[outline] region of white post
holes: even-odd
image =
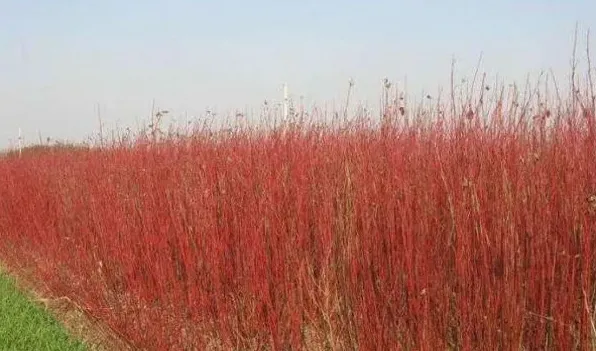
[[[283,113],[284,121],[287,121],[288,117],[288,88],[287,83],[284,83],[283,88],[284,99],[283,106]]]
[[[21,156],[22,152],[22,132],[20,127],[19,126],[18,137],[18,142],[19,156]]]

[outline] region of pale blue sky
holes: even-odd
[[[233,108],[258,107],[264,99],[281,97],[281,84],[286,81],[295,96],[303,95],[307,102],[343,101],[349,77],[355,78],[354,101],[378,102],[382,77],[401,82],[407,75],[409,90],[436,92],[438,86],[448,82],[452,56],[458,61],[458,74],[470,76],[480,54],[484,53],[483,69],[491,75],[521,81],[528,74],[551,68],[564,79],[569,67],[574,26],[577,21],[582,37],[588,28],[596,29],[596,1],[509,0],[487,1],[282,1],[103,1],[12,1],[0,0],[0,147],[7,145],[21,127],[27,141],[36,141],[38,129],[44,137],[80,139],[97,130],[96,104],[100,105],[107,126],[135,126],[135,120],[148,117],[153,98],[159,107],[170,109],[175,116],[201,114],[207,107],[223,112]]]

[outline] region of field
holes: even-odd
[[[158,141],[145,133],[131,139],[121,138],[101,147],[51,148],[0,158],[0,259],[14,269],[27,269],[56,296],[67,296],[137,348],[152,350],[357,350],[584,350],[596,347],[595,307],[596,303],[596,121],[593,94],[575,92],[565,101],[534,89],[474,86],[472,94],[442,102],[430,97],[410,107],[396,95],[379,120],[359,113],[343,123],[319,123],[313,114],[272,128],[244,126],[218,132],[199,126],[183,134],[168,133]]]

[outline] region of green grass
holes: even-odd
[[[69,336],[65,329],[41,307],[31,301],[15,287],[13,279],[0,271],[0,351],[16,350],[33,351],[56,350],[86,350],[85,345]]]

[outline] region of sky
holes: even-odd
[[[287,83],[292,98],[302,96],[307,106],[344,103],[350,77],[355,83],[352,102],[376,104],[381,96],[381,80],[386,77],[396,84],[407,84],[408,92],[433,92],[448,85],[452,59],[456,60],[456,75],[470,77],[482,54],[482,72],[509,82],[523,82],[527,75],[551,69],[563,80],[569,71],[575,25],[579,25],[580,45],[585,45],[585,34],[588,29],[596,30],[596,1],[561,0],[411,1],[354,1],[350,0],[252,1],[113,0],[95,1],[40,0],[14,1],[0,0],[0,149],[14,144],[20,127],[25,142],[36,142],[39,136],[79,141],[99,131],[99,115],[106,129],[130,127],[135,129],[149,117],[153,105],[170,111],[170,118],[179,120],[213,111],[224,115],[238,109],[258,109],[265,100],[281,100],[283,83]]]

